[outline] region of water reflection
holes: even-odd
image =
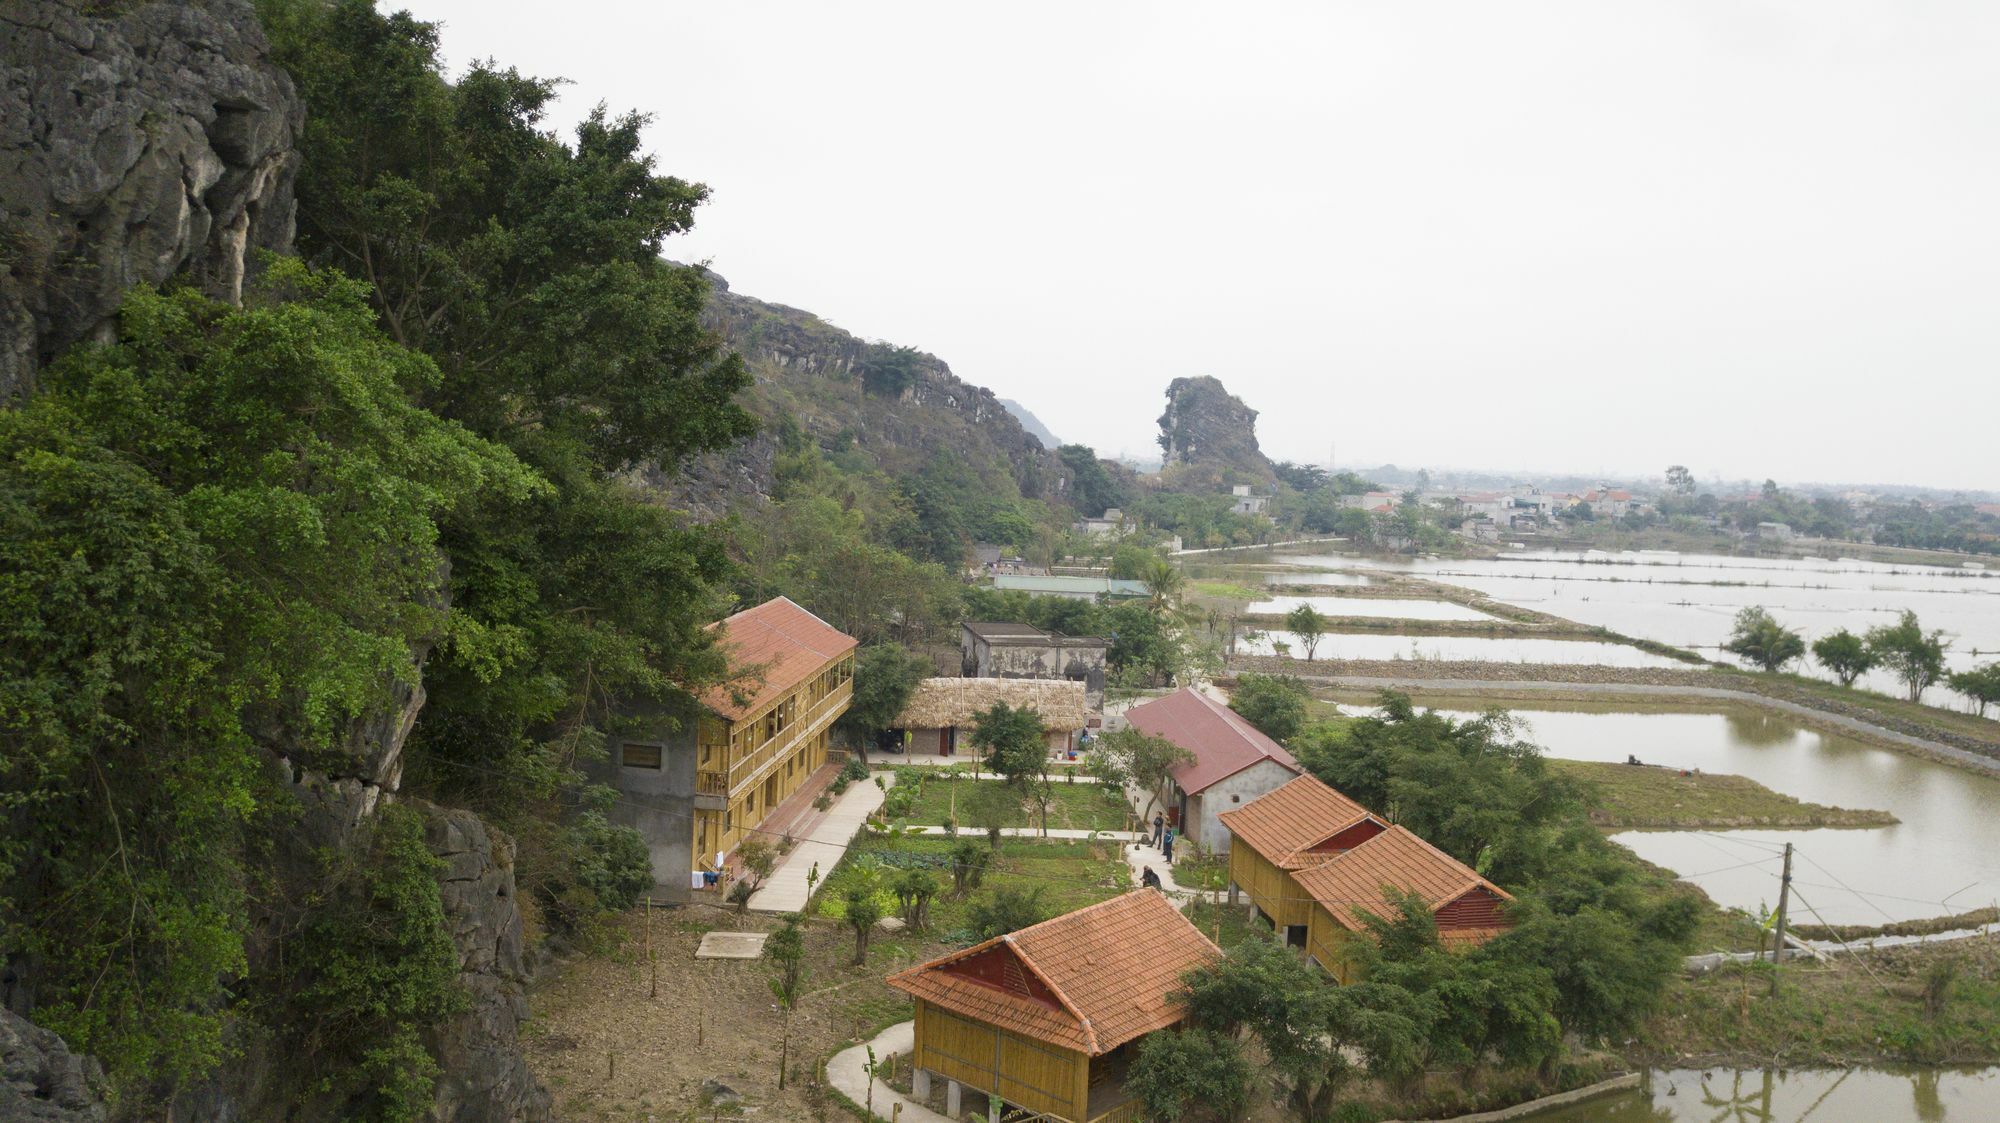
[[[1834,1070],[1776,1070],[1764,1069],[1656,1070],[1648,1073],[1641,1089],[1532,1115],[1535,1123],[1803,1123],[1873,1123],[1877,1121],[1918,1120],[1924,1123],[1970,1123],[2000,1118],[2000,1068],[1865,1068]]]
[[[1514,710],[1528,725],[1530,739],[1556,757],[1617,763],[1634,754],[1644,761],[1677,768],[1742,775],[1794,798],[1826,805],[1887,810],[1902,820],[1896,825],[1868,830],[1625,831],[1615,838],[1647,859],[1689,877],[1720,904],[1752,910],[1776,900],[1776,855],[1788,840],[1800,850],[1795,882],[1804,901],[1830,924],[1873,924],[1968,911],[2000,898],[2000,777],[1969,772],[1847,738],[1797,726],[1784,716],[1735,706],[1698,710],[1686,707],[1537,703]],[[1478,710],[1469,698],[1466,705],[1435,704],[1463,716]]]

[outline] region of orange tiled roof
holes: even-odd
[[[1227,706],[1190,686],[1133,707],[1124,714],[1131,726],[1145,733],[1172,741],[1192,754],[1193,759],[1171,769],[1175,783],[1184,793],[1200,793],[1215,783],[1268,759],[1295,773],[1299,771],[1298,763],[1286,749]]]
[[[727,686],[711,688],[702,695],[703,704],[732,722],[754,714],[820,672],[826,664],[854,649],[857,642],[786,597],[779,597],[707,626],[709,631],[721,631],[720,645],[727,655],[732,673],[750,672],[750,677],[740,684],[743,700],[740,705]]]
[[[1221,952],[1155,889],[1140,889],[939,958],[888,977],[888,985],[963,1016],[1062,1047],[1100,1056],[1131,1040],[1180,1021],[1183,1012],[1169,998],[1187,971],[1219,957]],[[1055,999],[1054,1004],[992,982],[952,973],[948,968],[999,947],[1008,951]]]
[[[1295,874],[1298,885],[1331,914],[1336,921],[1352,931],[1364,928],[1358,914],[1363,911],[1386,916],[1392,907],[1384,895],[1384,887],[1417,895],[1434,910],[1475,888],[1484,888],[1505,901],[1513,898],[1472,869],[1400,826],[1394,826],[1335,858]]]
[[[1222,812],[1217,818],[1229,829],[1234,840],[1248,844],[1257,853],[1281,868],[1298,868],[1318,862],[1322,857],[1303,854],[1306,849],[1371,816],[1367,809],[1311,775],[1302,775],[1238,808]]]

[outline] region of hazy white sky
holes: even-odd
[[[441,22],[450,65],[485,57],[572,82],[553,120],[564,131],[596,102],[655,113],[650,139],[665,171],[709,184],[714,195],[672,257],[710,262],[738,291],[814,311],[854,333],[934,351],[963,377],[1026,403],[1059,435],[1109,453],[1152,451],[1165,384],[1178,375],[1214,374],[1258,411],[1261,442],[1272,456],[1343,464],[1653,473],[1676,461],[1709,475],[2000,488],[2000,4],[1882,0],[1499,3],[829,3],[381,0]]]

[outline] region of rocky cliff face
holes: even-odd
[[[70,1053],[62,1039],[0,1006],[0,1119],[30,1123],[102,1123],[108,1117],[102,1093],[102,1079],[96,1061]]]
[[[991,390],[961,381],[942,360],[927,354],[914,356],[910,384],[896,397],[864,392],[860,372],[863,362],[883,349],[801,310],[736,294],[719,275],[708,273],[713,290],[703,321],[741,355],[758,383],[744,403],[768,423],[790,422],[823,443],[849,438],[890,474],[918,474],[933,455],[946,454],[1005,471],[1025,497],[1063,502],[1070,475],[1058,456],[1025,430]],[[669,489],[676,503],[704,517],[719,516],[729,504],[769,495],[777,446],[768,424],[766,430],[733,450],[699,459],[678,481],[657,481]]]
[[[273,62],[248,0],[220,0],[88,5],[52,0],[9,0],[0,7],[0,300],[0,399],[31,385],[34,372],[63,347],[108,332],[124,292],[137,283],[156,283],[185,272],[218,298],[236,300],[257,249],[287,250],[292,237],[294,144],[305,112],[288,76]]]
[[[36,370],[72,343],[110,336],[123,295],[132,285],[185,277],[220,299],[238,301],[258,250],[287,251],[291,245],[296,141],[305,115],[289,77],[273,62],[249,0],[100,3],[0,0],[0,390],[0,401],[32,390]],[[431,1115],[436,1121],[549,1119],[549,1097],[527,1070],[515,1035],[525,1007],[521,922],[514,895],[511,845],[466,811],[433,810],[428,842],[450,866],[440,890],[472,1004],[458,1019],[430,1028],[426,1041],[445,1070]],[[287,883],[311,878],[322,852],[352,845],[401,780],[403,748],[424,702],[422,686],[413,682],[379,713],[354,725],[342,752],[295,760],[278,729],[264,734],[273,783],[295,799],[299,814],[270,848],[274,876]],[[56,1036],[0,1010],[0,1119],[102,1119],[94,1062],[70,1055]],[[253,1035],[210,1082],[184,1092],[176,1117],[209,1119],[304,1118],[284,1078],[286,1060]],[[268,931],[251,942],[252,956],[274,954]],[[294,918],[264,918],[272,931]]]
[[[1256,411],[1228,392],[1221,382],[1212,376],[1175,379],[1166,390],[1167,408],[1158,421],[1161,431],[1159,442],[1164,454],[1163,472],[1171,476],[1208,475],[1219,483],[1269,483],[1275,478],[1270,462],[1260,450],[1255,433]]]

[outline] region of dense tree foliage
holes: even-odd
[[[1058,455],[1071,473],[1070,501],[1081,514],[1091,517],[1101,517],[1107,509],[1124,507],[1129,498],[1123,486],[1104,465],[1093,449],[1082,445],[1065,445],[1058,449]]]
[[[1836,677],[1842,686],[1850,688],[1859,676],[1872,668],[1876,661],[1874,654],[1870,652],[1864,639],[1843,628],[1814,641],[1811,646],[1814,657],[1822,666]]]
[[[1912,702],[1920,701],[1925,690],[1944,675],[1944,657],[1949,645],[1940,630],[1924,631],[1915,613],[1906,609],[1895,624],[1878,626],[1870,629],[1865,638],[1867,651],[1877,664],[1887,670],[1903,683]]]
[[[1307,723],[1311,695],[1305,684],[1296,677],[1245,672],[1239,676],[1230,696],[1230,707],[1268,736],[1281,743],[1288,743]]]
[[[880,644],[861,649],[857,656],[852,689],[852,701],[836,724],[852,739],[862,741],[881,731],[892,727],[918,684],[936,672],[929,660],[895,644]]]
[[[1788,663],[1803,656],[1807,646],[1798,631],[1786,628],[1759,605],[1742,608],[1736,615],[1730,639],[1722,645],[1723,649],[1769,672],[1775,672]]]
[[[1947,678],[1948,685],[1954,690],[1973,700],[1980,716],[1984,716],[1989,706],[2000,705],[2000,663],[1992,663],[1980,668],[1951,674]]]
[[[103,1060],[124,1087],[161,1090],[202,1072],[221,1057],[225,989],[244,973],[251,899],[268,888],[245,862],[259,824],[283,813],[268,786],[273,753],[322,768],[347,761],[349,732],[414,682],[421,650],[455,626],[439,605],[440,521],[490,498],[519,499],[545,489],[511,454],[411,404],[439,376],[432,363],[382,338],[359,287],[282,262],[239,311],[184,293],[129,293],[114,346],[76,350],[49,370],[39,394],[0,416],[0,629],[0,725],[9,749],[0,758],[1,943],[36,964],[39,1019]]]

